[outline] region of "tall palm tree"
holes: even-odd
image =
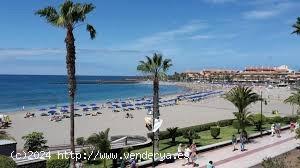
[[[160,115],[159,112],[159,79],[164,78],[166,77],[166,73],[168,69],[172,66],[171,61],[170,59],[163,59],[162,55],[158,53],[154,53],[152,58],[146,56],[146,61],[140,61],[140,63],[137,67],[137,70],[151,76],[150,77],[153,79],[153,125],[154,123],[154,119],[158,119]],[[159,151],[159,130],[154,133],[153,139],[155,151]]]
[[[70,113],[71,111],[70,118],[70,140],[71,152],[75,153],[74,138],[74,102],[76,91],[75,63],[75,58],[76,60],[75,53],[76,55],[75,46],[75,39],[73,34],[73,30],[84,24],[86,24],[86,30],[89,32],[91,39],[94,39],[96,35],[96,31],[92,25],[86,23],[87,14],[91,12],[95,7],[93,4],[89,3],[90,4],[82,3],[74,3],[70,0],[66,0],[65,2],[60,5],[59,9],[55,9],[54,7],[50,6],[39,10],[34,13],[46,19],[47,22],[56,27],[66,29],[66,34],[65,41],[67,53],[66,56],[66,63],[68,79],[68,89],[70,105]],[[71,165],[75,168],[75,163],[73,159],[71,159]]]
[[[95,133],[90,136],[87,140],[87,143],[91,144],[94,148],[95,150],[99,151],[103,154],[107,153],[108,154],[111,148],[111,144],[109,138],[109,130],[110,130],[109,128],[104,131],[102,131],[97,134]],[[104,157],[104,167],[106,168],[106,160]]]
[[[225,94],[225,99],[229,101],[238,109],[238,113],[234,113],[237,118],[240,124],[242,131],[245,131],[245,127],[247,119],[247,117],[249,114],[249,112],[247,112],[247,107],[251,104],[261,100],[261,97],[256,93],[249,87],[243,86],[237,86],[233,88],[230,91]]]
[[[297,23],[293,24],[292,28],[293,26],[294,30],[292,33],[293,34],[300,35],[300,17],[298,17],[296,22]]]
[[[284,103],[291,103],[289,104],[298,106],[297,112],[299,112],[300,108],[300,89],[298,88],[294,89],[297,91],[293,93],[292,94],[292,95],[288,97],[288,98],[284,100]]]

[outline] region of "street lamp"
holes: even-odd
[[[262,94],[262,90],[261,92],[261,115],[260,128],[260,134],[262,137],[262,127],[263,123],[262,118],[262,105],[263,107],[262,102],[263,101]]]

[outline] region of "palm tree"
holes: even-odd
[[[66,0],[65,2],[61,4],[58,10],[53,7],[49,6],[45,8],[39,10],[34,13],[46,19],[47,22],[56,27],[62,28],[66,30],[66,35],[65,40],[67,53],[66,56],[67,71],[68,77],[68,90],[70,102],[70,126],[71,124],[70,131],[70,140],[71,152],[75,154],[74,135],[74,102],[76,90],[75,64],[75,58],[76,60],[75,53],[76,55],[75,46],[75,39],[73,34],[73,30],[77,28],[81,25],[84,24],[88,13],[89,13],[96,7],[90,3],[89,4],[83,3],[74,3],[70,0]],[[90,34],[91,39],[94,39],[96,35],[96,31],[92,25],[86,23],[86,29]],[[75,163],[73,159],[71,159],[71,163],[72,167],[75,167]]]
[[[296,92],[292,93],[292,95],[288,97],[288,98],[284,100],[284,103],[290,103],[292,105],[296,105],[298,106],[298,110],[296,111],[299,111],[300,109],[300,89],[298,88],[296,88]]]
[[[292,33],[293,34],[300,35],[300,17],[298,17],[296,22],[297,23],[293,24],[292,28],[293,26],[294,30]]]
[[[92,145],[93,146],[95,150],[99,151],[103,154],[107,154],[109,153],[111,148],[111,144],[109,138],[109,133],[110,129],[109,128],[104,131],[102,131],[97,134],[95,133],[90,136],[87,140],[87,143]],[[104,157],[103,163],[105,168],[107,167],[106,164],[106,160]]]
[[[175,143],[176,137],[178,134],[177,132],[178,128],[179,127],[170,127],[172,128],[167,128],[169,138],[170,138],[173,140],[170,142]]]
[[[155,53],[154,53],[152,58],[146,56],[146,61],[140,61],[140,64],[137,66],[137,70],[149,75],[153,80],[153,125],[154,123],[154,119],[158,119],[160,115],[159,112],[159,79],[166,77],[166,73],[168,69],[172,66],[171,61],[170,59],[164,59],[163,61],[163,57],[161,54]],[[159,151],[159,130],[154,133],[153,140],[155,151]]]
[[[260,96],[256,93],[249,87],[243,86],[237,86],[233,88],[230,91],[225,94],[225,99],[231,102],[238,110],[238,111],[235,115],[240,124],[242,131],[243,132],[245,131],[245,127],[247,119],[247,116],[249,116],[249,112],[247,112],[246,108],[251,104],[261,100]]]

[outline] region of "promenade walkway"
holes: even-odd
[[[295,134],[288,130],[281,133],[283,135],[279,138],[275,136],[273,137],[269,136],[265,136],[261,138],[252,139],[251,143],[246,144],[246,151],[242,152],[240,150],[232,152],[232,146],[229,146],[214,150],[198,154],[198,158],[196,162],[201,168],[206,168],[206,164],[211,160],[212,160],[217,168],[232,168],[236,167],[243,168],[247,168],[258,164],[262,162],[263,158],[269,157],[273,157],[289,151],[296,148],[299,144],[300,141],[294,138]],[[176,160],[176,162],[168,164],[161,164],[156,167],[163,168],[175,168],[190,167],[194,167],[191,165],[187,165],[183,166],[185,160]]]

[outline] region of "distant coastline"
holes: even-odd
[[[66,80],[66,76],[58,75],[59,76],[51,75],[0,75],[0,113],[10,113],[16,111],[22,111],[22,107],[25,106],[25,111],[57,105],[64,105],[68,104],[67,89]],[[84,84],[85,82],[78,85],[76,102],[83,103],[104,103],[109,100],[132,98],[148,97],[152,96],[152,83],[135,79],[135,77],[125,76],[78,76],[78,81],[94,81],[99,80],[108,81],[107,83],[99,84],[88,82],[90,84]],[[161,95],[168,95],[177,94],[183,92],[184,88],[170,83],[166,85],[162,81],[161,86]],[[127,81],[122,83],[118,81]]]

